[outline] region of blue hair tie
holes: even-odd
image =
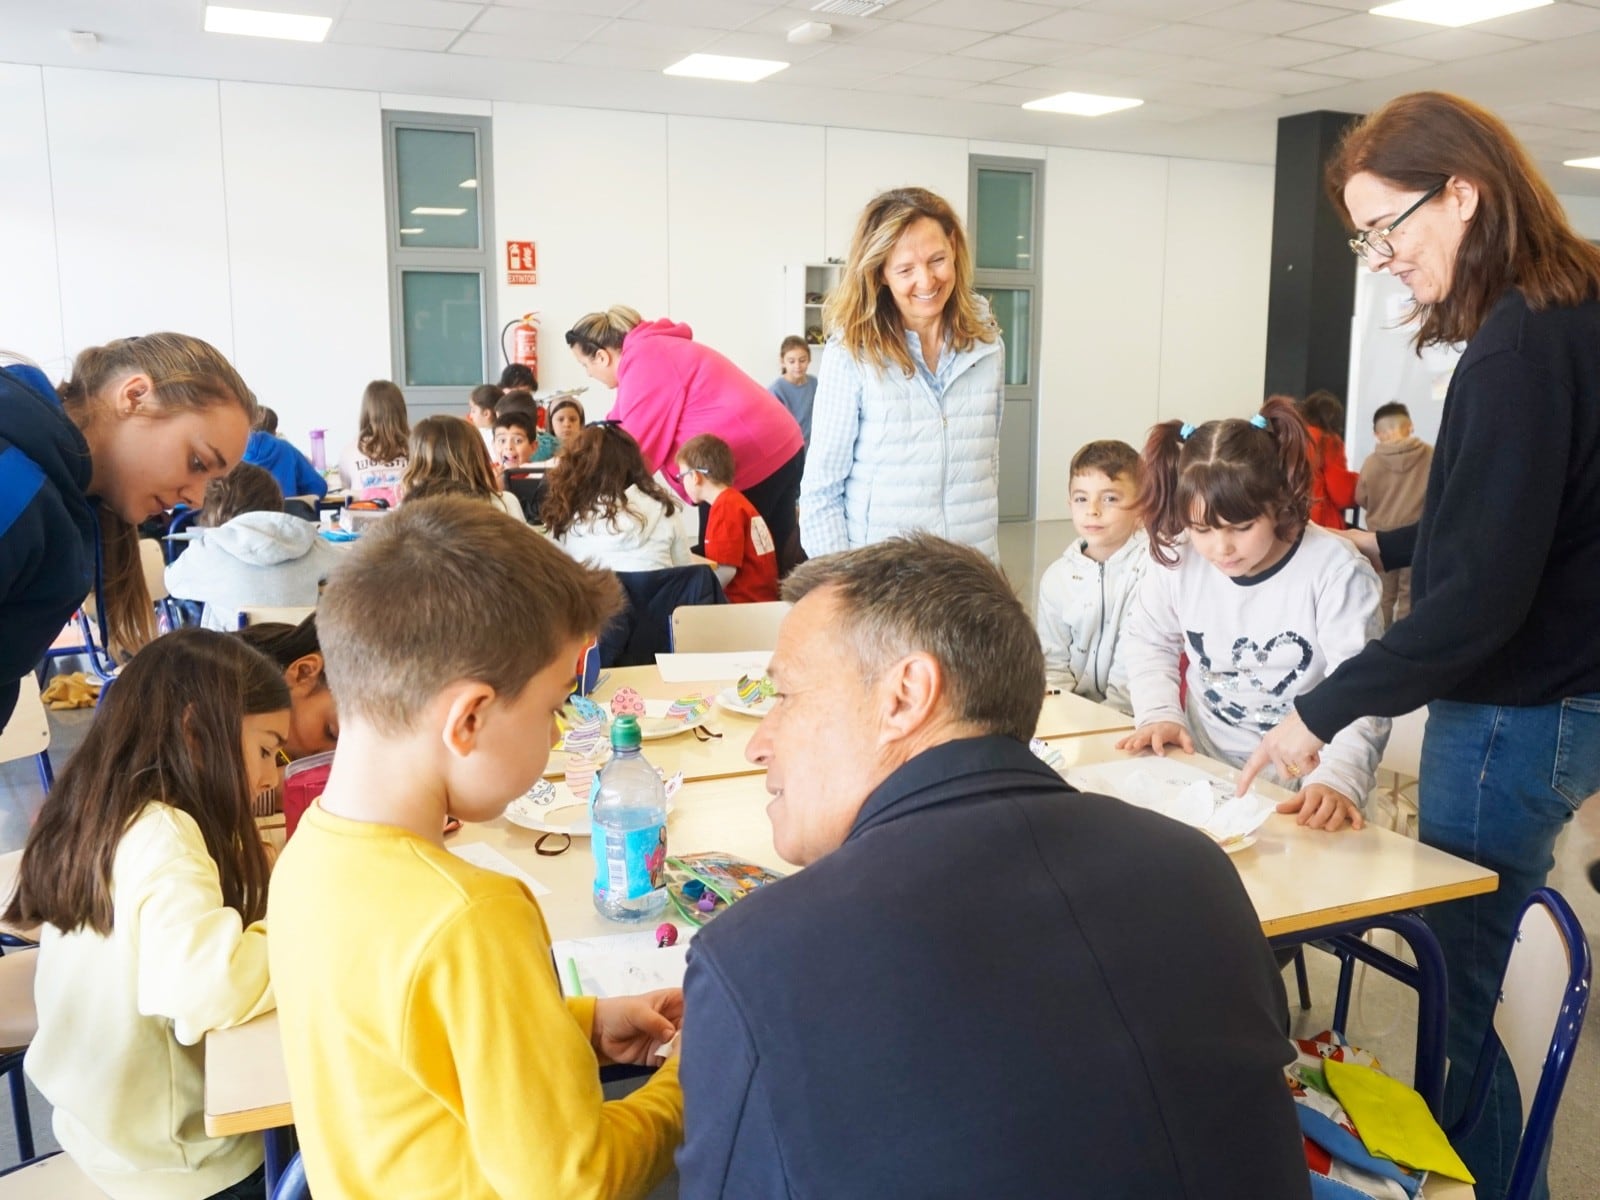
[[[1195,432],[1196,427],[1188,422],[1181,425],[1179,432],[1180,440],[1185,441]]]
[[[1269,424],[1266,418],[1260,414],[1256,414],[1250,418],[1250,423],[1258,429],[1267,429]]]

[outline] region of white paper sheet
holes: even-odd
[[[686,955],[693,931],[676,921],[680,932],[677,944],[667,947],[657,947],[654,928],[601,937],[561,940],[553,944],[552,951],[563,992],[566,996],[587,995],[603,998],[637,994],[662,988],[681,987],[686,970]]]
[[[528,874],[500,852],[483,843],[468,843],[450,847],[450,852],[465,861],[482,868],[522,881],[536,897],[551,894],[551,889]]]
[[[743,676],[759,677],[765,674],[771,655],[770,649],[712,653],[660,654],[656,655],[656,663],[663,681],[671,683],[736,680]]]

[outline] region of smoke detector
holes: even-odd
[[[99,37],[96,32],[81,30],[72,30],[67,32],[67,38],[69,45],[74,52],[81,54],[91,53],[98,49]]]
[[[831,36],[833,29],[831,25],[821,22],[807,21],[787,31],[787,41],[792,44],[810,44],[822,41]]]

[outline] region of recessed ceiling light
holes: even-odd
[[[322,43],[328,34],[332,21],[331,17],[235,8],[207,4],[204,15],[204,29],[208,32]]]
[[[791,65],[781,61],[706,54],[692,54],[665,68],[663,73],[670,75],[742,82],[757,82]]]
[[[479,186],[476,178],[470,178],[461,182],[458,186],[465,189],[475,189]]]
[[[1555,0],[1398,0],[1369,10],[1372,15],[1376,15],[1450,27],[1460,27],[1511,14],[1549,5]]]
[[[442,207],[421,206],[410,209],[410,215],[417,216],[456,216],[465,215],[468,210],[463,207]]]
[[[411,227],[407,228],[401,228],[398,232],[402,235],[419,235],[425,232],[425,228],[421,227]]]
[[[1573,167],[1600,170],[1600,156],[1574,159],[1564,161],[1563,165]]]
[[[1144,104],[1142,99],[1116,97],[1074,92],[1066,92],[1024,103],[1024,109],[1084,116],[1098,116],[1135,107]]]

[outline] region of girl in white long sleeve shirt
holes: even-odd
[[[53,1107],[53,1129],[64,1151],[114,1200],[226,1200],[263,1194],[259,1137],[209,1137],[203,1129],[205,1034],[273,1009],[264,924],[268,864],[250,812],[250,796],[276,782],[278,755],[289,733],[288,690],[276,666],[235,638],[205,630],[180,630],[159,639],[134,656],[103,704],[83,744],[48,795],[25,848],[7,921],[42,926],[35,987],[39,1022],[24,1068]]]
[[[1146,450],[1146,476],[1140,502],[1157,560],[1141,581],[1126,628],[1125,655],[1137,731],[1122,743],[1128,750],[1181,744],[1240,767],[1265,734],[1289,713],[1295,700],[1381,632],[1378,604],[1382,586],[1372,568],[1348,541],[1306,522],[1311,480],[1303,427],[1289,400],[1274,396],[1255,419],[1211,422],[1196,429],[1175,421],[1155,428]],[[1319,765],[1303,777],[1277,781],[1301,792],[1279,810],[1300,812],[1302,823],[1336,830],[1349,820],[1358,827],[1388,735],[1388,720],[1364,717],[1344,729],[1324,748]],[[1186,697],[1180,702],[1179,661],[1186,654]]]

